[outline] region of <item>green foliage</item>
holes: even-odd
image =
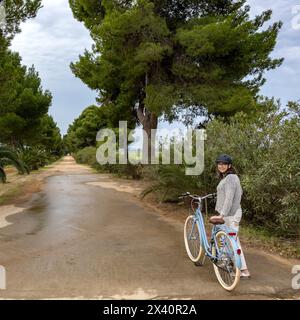
[[[243,206],[246,218],[255,225],[260,225],[280,235],[297,237],[300,233],[299,194],[300,181],[299,177],[300,131],[299,117],[295,116],[288,110],[282,112],[279,102],[267,99],[261,102],[260,109],[268,111],[260,112],[256,117],[250,118],[241,112],[232,118],[229,123],[224,123],[221,118],[213,121],[207,126],[207,146],[205,155],[206,167],[206,179],[201,178],[202,185],[208,187],[214,186],[214,160],[219,153],[227,153],[234,156],[234,163],[240,175],[242,184],[244,189]]]
[[[105,10],[102,4],[103,1],[95,0],[91,0],[87,1],[83,0],[69,0],[69,3],[73,13],[76,18],[80,21],[84,22],[87,28],[93,28],[94,25],[101,22],[105,14]]]
[[[299,116],[291,117],[289,112],[289,118],[284,117],[284,113],[280,113],[272,118],[264,119],[268,123],[263,126],[267,128],[269,146],[267,150],[263,150],[260,162],[255,173],[244,174],[243,181],[246,191],[246,199],[252,204],[250,213],[257,224],[262,224],[274,230],[283,235],[291,235],[296,237],[300,237],[300,163],[299,159],[300,151],[300,120]]]
[[[92,166],[93,168],[97,167],[96,151],[97,151],[96,147],[89,146],[91,147],[86,147],[80,150],[76,153],[74,155],[76,162],[80,164],[86,164]]]
[[[226,153],[232,155],[234,159],[234,165],[240,177],[244,192],[242,205],[245,217],[253,225],[260,226],[274,234],[285,237],[300,238],[300,164],[299,160],[300,152],[300,104],[293,102],[289,103],[288,108],[283,111],[280,103],[273,100],[266,99],[261,101],[258,107],[259,111],[257,115],[250,117],[243,113],[239,113],[230,118],[228,122],[224,122],[222,118],[218,118],[210,122],[207,127],[207,140],[205,146],[205,172],[199,177],[189,177],[184,175],[184,166],[161,166],[152,176],[155,180],[153,187],[144,192],[159,191],[162,199],[174,201],[181,192],[189,191],[203,194],[214,192],[218,183],[216,172],[215,159],[219,154]]]
[[[4,1],[6,16],[6,22],[4,27],[0,32],[0,39],[2,35],[11,40],[13,36],[21,31],[19,26],[21,22],[25,22],[27,19],[35,17],[38,11],[42,7],[41,4],[42,0],[6,0]]]
[[[152,192],[157,192],[159,195],[160,201],[169,202],[177,201],[179,195],[187,191],[188,190],[193,193],[194,191],[199,190],[199,183],[198,179],[193,176],[187,176],[185,173],[185,166],[173,165],[160,165],[162,166],[144,168],[144,172],[153,179],[154,178],[156,180],[154,184],[142,192],[142,196],[144,197]]]
[[[135,179],[141,179],[142,175],[142,169],[140,165],[134,165],[130,164],[122,165],[118,164],[114,165],[109,164],[103,165],[99,165],[96,158],[97,147],[86,147],[73,154],[74,157],[77,163],[82,164],[86,164],[90,166],[100,172],[104,173],[112,173],[122,177],[130,178]]]
[[[73,124],[69,126],[67,134],[64,138],[64,142],[69,152],[75,152],[86,147],[93,146],[95,147],[97,143],[96,140],[97,133],[102,129],[112,129],[118,134],[120,116],[121,118],[124,110],[121,105],[115,107],[109,104],[99,107],[95,106],[91,106],[85,109],[78,118],[74,120]],[[133,127],[133,122],[130,120],[127,124],[129,129]],[[125,118],[126,121],[126,115]]]
[[[41,81],[33,66],[28,69],[21,65],[21,57],[16,53],[12,53],[8,48],[8,44],[6,40],[0,36],[0,76],[1,80],[0,93],[0,142],[8,144],[17,147],[35,142],[37,136],[41,127],[41,119],[47,114],[52,98],[49,91],[43,91],[41,85]]]
[[[45,115],[40,119],[40,123],[37,129],[36,135],[32,139],[32,144],[22,145],[17,149],[20,158],[25,165],[28,171],[36,170],[57,160],[63,155],[64,151],[63,141],[62,140],[59,129],[51,116]]]
[[[64,147],[62,139],[60,132],[60,130],[57,126],[52,117],[47,114],[41,119],[40,129],[40,133],[37,139],[38,143],[45,148],[45,149],[50,155],[51,156],[56,158],[62,156],[64,152]]]
[[[197,115],[207,110],[208,114],[230,116],[239,111],[250,112],[255,109],[256,95],[260,86],[264,83],[263,74],[268,70],[273,69],[280,65],[283,60],[269,58],[274,48],[281,23],[274,23],[264,30],[260,29],[271,17],[271,11],[266,11],[251,21],[249,14],[249,7],[244,5],[246,1],[211,1],[173,0],[155,1],[146,0],[130,1],[109,1],[69,0],[74,15],[79,21],[83,21],[90,31],[95,43],[91,52],[85,52],[76,63],[71,64],[72,72],[91,88],[99,91],[99,102],[106,104],[111,102],[113,106],[132,111],[136,106],[143,109],[144,107],[157,116],[164,116],[172,122],[182,110],[193,106],[192,112]],[[145,128],[148,124],[139,112],[138,118]],[[155,121],[150,126],[155,126]]]
[[[23,146],[19,148],[19,153],[20,157],[25,164],[29,171],[37,170],[41,167],[43,167],[58,159],[63,155],[64,151],[63,141],[62,140],[59,129],[51,116],[45,115],[40,119],[40,124],[38,128],[37,135],[34,139],[34,143],[30,145]]]
[[[66,144],[70,152],[75,152],[86,147],[92,146],[96,147],[96,137],[98,132],[101,128],[105,128],[109,125],[107,116],[105,112],[107,108],[100,108],[96,106],[90,106],[84,110],[78,118],[74,120],[73,124],[69,126],[68,132],[65,138]]]
[[[56,158],[50,155],[47,151],[43,146],[33,146],[31,147],[27,147],[23,150],[19,152],[19,156],[22,161],[26,166],[26,168],[30,171],[37,170],[41,167],[43,167],[49,164],[55,160],[56,160]]]
[[[19,173],[23,174],[27,172],[27,170],[24,164],[19,157],[18,154],[9,148],[4,146],[0,146],[0,181],[4,183],[6,182],[5,166],[10,165],[14,166],[19,172]]]
[[[43,90],[39,76],[34,67],[27,68],[21,64],[21,58],[18,53],[13,52],[9,49],[10,43],[15,34],[21,31],[19,25],[27,19],[35,17],[38,11],[41,7],[41,0],[6,0],[4,4],[6,12],[6,24],[0,31],[0,79],[1,83],[0,88],[0,144],[9,145],[15,152],[14,158],[10,157],[10,162],[14,162],[16,166],[20,169],[17,152],[23,161],[27,170],[32,170],[44,165],[62,155],[63,147],[59,130],[53,120],[47,113],[52,100],[51,93],[47,90]],[[0,174],[5,178],[3,168]],[[8,159],[6,159],[4,164],[8,163]]]

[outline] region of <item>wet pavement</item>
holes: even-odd
[[[245,253],[254,279],[242,282],[234,293],[226,293],[217,282],[211,263],[207,261],[206,265],[200,268],[193,265],[186,256],[183,241],[182,224],[165,220],[156,213],[144,208],[142,203],[135,199],[128,193],[100,187],[92,184],[104,178],[78,166],[69,157],[60,166],[60,174],[48,177],[42,191],[34,195],[23,211],[5,218],[9,224],[0,229],[0,265],[5,267],[7,275],[7,290],[0,290],[0,298],[34,299],[63,298],[93,299],[114,298],[162,299],[166,298],[195,299],[243,299],[295,297],[298,292],[291,290],[292,275],[291,265],[282,263],[263,254],[252,252]]]

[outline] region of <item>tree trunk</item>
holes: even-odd
[[[147,110],[140,102],[140,105],[137,111],[137,113],[139,120],[143,127],[143,130],[147,133],[148,145],[148,164],[151,164],[151,157],[152,153],[154,156],[155,148],[155,136],[154,134],[151,140],[151,130],[153,129],[157,129],[158,123],[158,118],[156,114]],[[145,142],[144,140],[144,145],[143,150],[145,150]]]

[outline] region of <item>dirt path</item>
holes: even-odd
[[[242,282],[234,293],[226,293],[217,283],[212,266],[209,262],[202,268],[195,267],[187,258],[182,239],[182,216],[173,217],[142,202],[137,197],[143,186],[139,183],[122,181],[106,175],[95,174],[86,167],[75,164],[72,158],[68,157],[37,176],[41,183],[41,190],[25,201],[0,207],[0,264],[6,268],[7,278],[7,289],[0,291],[1,298],[41,299],[56,298],[79,298],[90,299],[113,298],[168,299],[172,298],[189,299],[255,299],[300,298],[300,293],[291,289],[292,275],[292,265],[300,262],[281,259],[251,249],[246,251],[248,263],[253,275],[253,280]]]

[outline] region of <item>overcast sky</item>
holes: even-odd
[[[74,19],[67,0],[43,0],[43,7],[39,12],[37,17],[22,24],[22,33],[16,36],[12,44],[12,49],[19,52],[25,65],[29,66],[34,64],[41,77],[44,89],[49,89],[53,95],[53,103],[50,111],[64,135],[70,123],[88,106],[95,103],[96,94],[90,90],[78,79],[74,77],[69,67],[70,62],[76,61],[85,48],[90,49],[92,43],[89,34],[82,24]],[[268,81],[262,89],[262,94],[269,96],[274,96],[281,99],[284,103],[289,100],[300,100],[299,86],[300,82],[300,0],[248,0],[253,15],[258,14],[270,7],[273,11],[272,21],[283,20],[284,26],[280,34],[277,46],[272,56],[285,58],[284,64],[277,70],[268,72],[266,76]]]

